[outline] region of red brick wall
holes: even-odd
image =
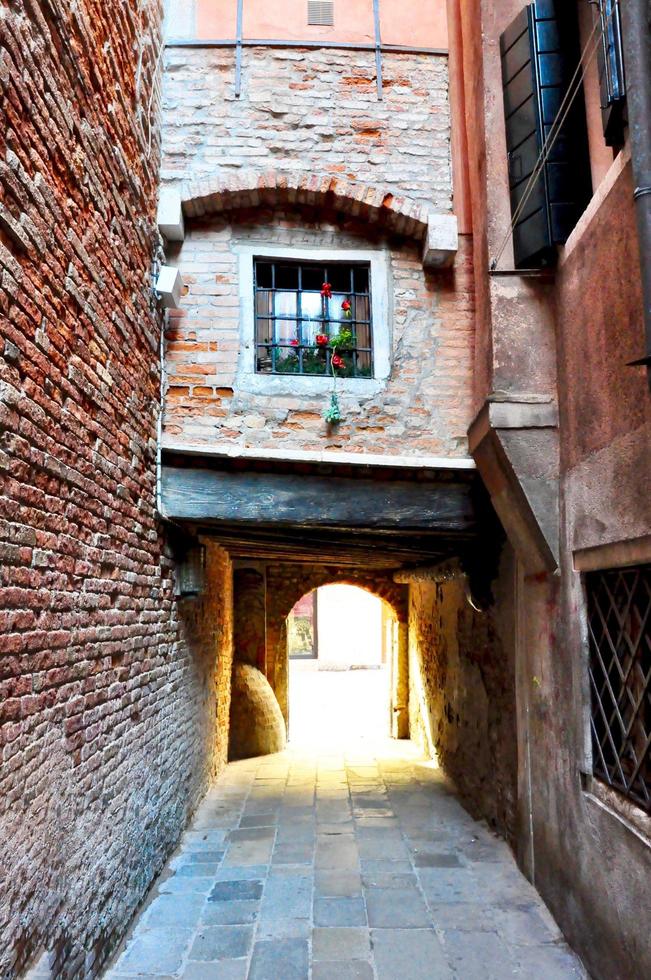
[[[175,842],[194,803],[224,758],[225,742],[215,738],[216,724],[227,725],[230,669],[229,565],[223,553],[209,551],[210,599],[177,602],[172,595],[172,567],[155,514],[155,462],[159,380],[157,351],[161,320],[152,304],[151,267],[158,240],[155,222],[157,143],[150,154],[137,128],[135,79],[138,45],[132,4],[103,0],[23,0],[0,17],[0,78],[3,112],[0,134],[0,729],[0,849],[3,855],[0,894],[0,975],[14,978],[34,955],[51,950],[54,976],[95,975]],[[154,32],[160,11],[151,3]]]

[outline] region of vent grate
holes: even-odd
[[[308,0],[308,25],[317,26],[334,26],[334,4],[333,0]]]

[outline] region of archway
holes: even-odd
[[[388,601],[367,586],[348,582],[331,582],[319,585],[300,597],[287,615],[285,632],[287,657],[289,736],[293,745],[348,745],[360,740],[375,740],[408,734],[397,730],[395,710],[400,701],[400,681],[406,687],[405,678],[401,676],[401,625],[396,611]]]

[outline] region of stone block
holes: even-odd
[[[427,229],[422,252],[422,262],[425,269],[442,269],[447,268],[454,264],[459,245],[458,236],[458,222],[455,214],[430,214],[428,218]]]

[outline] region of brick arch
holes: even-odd
[[[231,176],[206,177],[186,185],[182,192],[183,215],[189,219],[262,206],[303,206],[316,207],[347,214],[363,223],[380,226],[395,234],[421,241],[426,237],[428,226],[428,214],[421,205],[411,199],[395,195],[388,189],[329,175],[290,173],[271,170],[265,172],[241,171]]]
[[[398,622],[407,622],[408,614],[406,589],[393,581],[391,573],[356,572],[349,569],[335,570],[337,569],[306,569],[302,581],[287,589],[278,608],[278,614],[287,617],[296,603],[305,595],[320,587],[335,584],[342,584],[360,588],[381,599],[391,608]]]

